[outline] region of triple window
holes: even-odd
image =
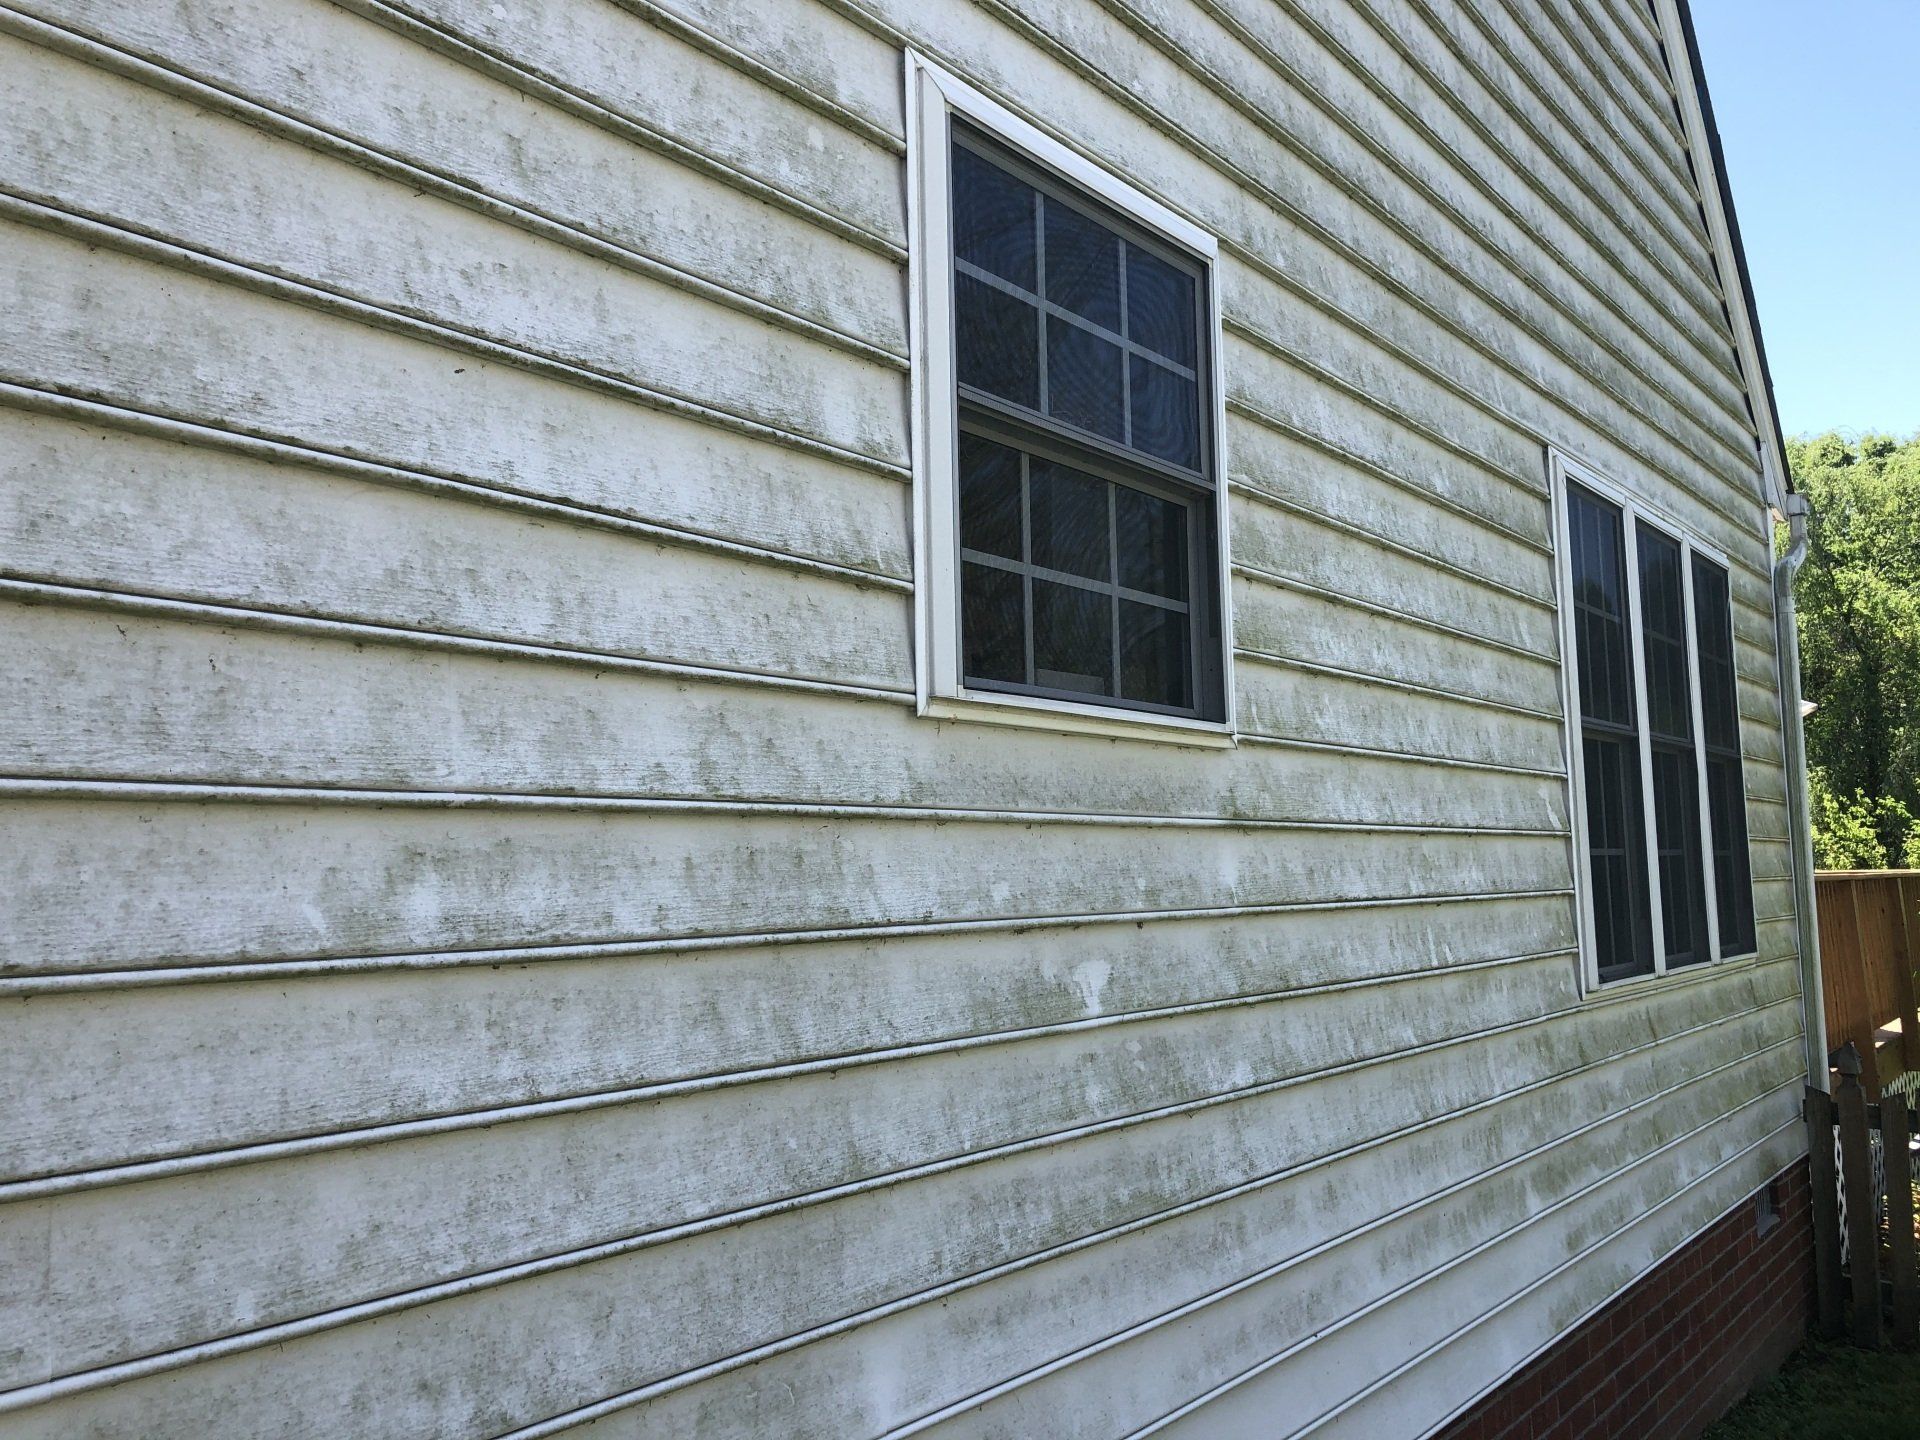
[[[1592,485],[1567,477],[1564,487],[1566,615],[1578,738],[1574,762],[1586,932],[1596,980],[1602,983],[1753,952],[1755,941],[1727,568],[1689,539]]]

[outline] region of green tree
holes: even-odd
[[[1796,585],[1805,695],[1819,706],[1805,723],[1809,765],[1817,774],[1812,815],[1821,863],[1920,864],[1920,715],[1920,435],[1904,441],[1876,433],[1851,442],[1834,433],[1787,442],[1795,483],[1812,504],[1808,554]]]
[[[1870,797],[1857,790],[1850,795],[1834,794],[1822,769],[1811,767],[1809,774],[1809,801],[1816,866],[1823,869],[1880,869],[1895,866],[1920,869],[1920,824],[1902,803],[1887,796]],[[1898,837],[1898,848],[1890,849],[1884,838],[1888,833]]]

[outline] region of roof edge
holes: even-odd
[[[1792,489],[1780,421],[1741,234],[1688,0],[1648,0],[1662,36],[1663,51],[1689,149],[1715,259],[1728,300],[1728,311],[1758,433],[1761,467],[1771,505],[1784,514],[1786,496]],[[1685,55],[1686,65],[1675,67],[1675,53]]]

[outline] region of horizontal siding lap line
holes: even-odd
[[[1330,1326],[1131,1434],[1124,1440],[1142,1440],[1261,1374],[1316,1341],[1415,1291],[1418,1287],[1472,1259],[1596,1191],[1690,1141],[1741,1111],[1737,1110],[1713,1118],[1535,1212],[1518,1225],[1486,1241]],[[1562,1274],[1601,1247],[1632,1231],[1609,1231],[1441,1341],[1396,1366],[1347,1399],[1291,1433],[1297,1438],[1312,1434],[1367,1397],[1386,1387],[1432,1356]],[[1778,1127],[1697,1176],[1635,1218],[1633,1224],[1641,1223],[1800,1123],[1797,1119]],[[1801,1082],[1791,1078],[1766,1090],[1741,1108],[1755,1108]],[[1798,1043],[1791,1037],[1743,1059],[1747,1059]]]
[[[880,147],[904,157],[906,148],[904,136],[787,74],[768,65],[690,19],[652,0],[611,0],[616,5],[726,65],[852,131]]]
[[[1551,546],[1544,538],[1519,531],[1448,496],[1421,486],[1407,477],[1337,443],[1275,415],[1244,395],[1228,394],[1225,409],[1230,414],[1318,452],[1423,501],[1439,506],[1467,521],[1544,556],[1551,556]],[[1529,491],[1542,505],[1543,522],[1547,497],[1544,462],[1539,485]],[[1501,473],[1499,479],[1518,484],[1511,477]],[[1251,482],[1238,480],[1231,483],[1246,486]],[[1233,459],[1229,451],[1229,470]]]
[[[502,364],[543,378],[620,399],[754,439],[768,441],[868,472],[904,479],[911,475],[907,462],[867,453],[785,426],[706,403],[663,387],[633,380],[384,306],[108,224],[0,190],[0,217],[55,233],[313,310],[331,314],[447,350]]]
[[[457,653],[561,663],[596,669],[780,689],[912,705],[911,687],[879,688],[832,681],[692,664],[406,628],[389,624],[344,620],[136,593],[0,577],[0,600],[122,611],[165,619],[283,631],[310,637],[408,645]]]
[[[19,1410],[66,1396],[258,1348],[443,1299],[721,1229],[892,1184],[956,1170],[982,1161],[1206,1108],[1237,1099],[1312,1082],[1378,1063],[1376,1058],[1297,1077],[981,1151],[661,1230],[446,1282],[277,1325],[0,1393],[0,1413]],[[665,1393],[882,1318],[1165,1220],[1456,1118],[1453,1112],[1201,1199],[959,1279],[764,1345],[513,1433],[524,1437],[549,1434]],[[1791,1002],[1785,996],[1642,1044],[1478,1103],[1458,1115],[1504,1103],[1540,1087],[1624,1059],[1686,1035],[1700,1033]],[[1537,1018],[1400,1052],[1416,1054],[1543,1023]]]
[[[1626,4],[1618,5],[1602,0],[1604,10],[1614,18],[1630,47],[1641,54],[1646,64],[1658,75],[1665,76],[1661,47],[1649,5],[1629,0]]]
[[[1458,440],[1438,425],[1429,423],[1340,374],[1336,370],[1287,345],[1239,318],[1227,315],[1222,322],[1225,332],[1309,374],[1314,380],[1382,416],[1391,425],[1416,436],[1494,478],[1507,483],[1531,496],[1545,493],[1544,477],[1537,482],[1505,467]],[[1531,429],[1475,399],[1472,404],[1495,420],[1532,439]],[[1471,393],[1447,387],[1461,399],[1471,399]],[[1378,341],[1378,336],[1366,336],[1368,341]]]
[[[9,578],[0,573],[0,600],[122,611],[171,620],[284,631],[308,637],[406,645],[465,654],[499,656],[725,684],[741,684],[910,705],[911,691],[858,686],[837,682],[662,661],[405,628],[362,621],[347,621],[283,612]],[[1242,728],[1236,736],[1241,743],[1266,744],[1440,766],[1564,780],[1564,771],[1361,746],[1329,744]],[[1773,764],[1769,757],[1749,757]]]
[[[903,1440],[1135,1338],[1186,1319],[1363,1236],[1558,1149],[1708,1079],[1795,1043],[1791,1036],[1681,1080],[1652,1095],[1509,1158],[1491,1168],[1384,1212],[1368,1221],[1221,1288],[1179,1306],[883,1434],[878,1440]],[[1270,1358],[1267,1367],[1310,1347],[1314,1342],[1353,1323],[1514,1234],[1510,1229],[1382,1296]],[[1453,1113],[1445,1119],[1482,1111],[1622,1058],[1618,1056],[1528,1085]],[[1633,1170],[1645,1157],[1639,1157],[1524,1221],[1516,1230]],[[1125,1437],[1132,1440],[1155,1432],[1228,1388],[1223,1387]],[[1432,1121],[1339,1152],[1336,1158],[1376,1147],[1441,1122]],[[1717,1117],[1680,1139],[1686,1140],[1724,1117]]]
[[[1472,229],[1456,207],[1351,116],[1329,102],[1313,85],[1296,77],[1280,55],[1216,5],[1202,4],[1201,8],[1266,67],[1313,104],[1331,122],[1437,211],[1474,239],[1522,284],[1551,302],[1557,298],[1551,287],[1505,250],[1493,246],[1482,229]],[[1427,136],[1453,165],[1454,169],[1547,256],[1561,250],[1435,135]],[[1577,270],[1570,276],[1621,323],[1684,374],[1687,370],[1679,354]],[[1611,264],[1612,269],[1660,314],[1670,302],[1655,297],[1615,250],[1576,222],[1567,223]],[[1181,50],[1179,42],[1129,10],[1120,9],[1114,0],[1102,0],[1103,5],[1137,33],[1153,33],[1157,47],[1168,53]],[[1737,383],[1737,375],[1725,372],[1724,357],[1714,355],[1689,328],[1674,326],[1682,341],[1702,359]],[[1198,69],[1225,94],[1235,94],[1236,87],[1188,54],[1184,60],[1190,69]],[[1704,319],[1720,320],[1719,310],[1708,311],[1694,295],[1675,285],[1683,303]],[[1285,135],[1258,106],[1244,102],[1241,107],[1269,134]],[[1365,188],[1321,163],[1314,166],[1342,188]]]
[[[1528,180],[1535,195],[1591,238],[1592,232],[1573,218],[1557,195],[1555,186],[1538,184],[1533,167],[1500,139],[1472,107],[1462,104],[1454,93],[1455,86],[1439,78],[1420,53],[1364,0],[1350,0],[1350,9],[1423,80],[1436,97],[1518,175]],[[1575,136],[1614,180],[1615,197],[1604,197],[1578,166],[1560,162],[1558,170],[1604,214],[1622,201],[1638,212],[1674,255],[1710,292],[1716,289],[1710,269],[1692,253],[1695,246],[1705,254],[1705,236],[1697,231],[1697,218],[1670,204],[1663,205],[1666,220],[1646,201],[1638,186],[1626,185],[1584,136]],[[1463,173],[1471,180],[1473,169],[1404,102],[1316,18],[1301,11],[1292,17],[1343,63],[1385,105],[1456,158]],[[1560,157],[1521,116],[1514,121],[1542,154],[1559,161]],[[1199,0],[1211,14],[1219,10],[1218,0]],[[1622,226],[1621,233],[1631,243],[1637,238]],[[1722,373],[1737,381],[1737,374],[1722,365]]]
[[[1461,641],[1551,666],[1557,666],[1559,657],[1458,628],[1411,611],[1398,609],[1242,561],[1235,561],[1232,568],[1238,574],[1265,584],[1310,595],[1342,606],[1440,633]]]
[[[275,464],[289,464],[467,503],[488,505],[526,515],[768,565],[905,594],[913,592],[912,577],[870,570],[673,525],[514,490],[469,478],[440,474],[319,449],[283,440],[0,379],[0,406],[192,445],[201,445]]]
[[[1090,826],[1121,828],[1256,830],[1396,834],[1562,838],[1567,832],[1561,828],[1484,826],[1362,821],[1325,821],[1240,817],[1002,809],[953,806],[828,803],[740,798],[709,798],[502,791],[399,789],[0,776],[0,801],[29,799],[203,804],[208,803],[391,808],[588,810],[627,813],[782,816],[807,819],[872,820],[926,820],[941,824],[967,822],[1009,825]]]
[[[106,42],[0,6],[0,30],[157,90],[227,114],[273,136],[428,193],[527,232],[882,364],[905,368],[905,354],[756,296],[749,295],[683,266],[608,238],[571,222],[507,200],[320,126]],[[903,264],[906,252],[890,242],[880,243],[862,233],[843,237]]]
[[[358,621],[345,621],[122,592],[11,579],[0,574],[0,600],[127,612],[162,619],[288,632],[312,638],[409,645],[454,653],[513,658],[723,684],[741,684],[911,706],[912,692],[752,672],[739,671],[407,629]],[[1325,743],[1241,728],[1236,737],[1241,744],[1260,744],[1339,754],[1352,754],[1407,763],[1563,780],[1565,771],[1463,759],[1419,752]]]
[[[1525,717],[1557,722],[1562,719],[1561,713],[1491,699],[1478,695],[1296,658],[1245,646],[1235,646],[1235,656],[1260,664],[1312,674],[1328,676]]]
[[[1472,348],[1483,350],[1532,388],[1544,389],[1541,382],[1524,368],[1490,355],[1482,342],[1395,282],[1382,266],[1367,259],[1338,239],[1320,222],[1303,213],[1237,163],[1207,146],[1196,137],[1182,132],[1172,136],[1247,191],[1258,196],[1278,213],[1288,216],[1387,288],[1400,294]],[[1670,427],[1631,403],[1617,390],[1580,363],[1578,354],[1572,349],[1554,346],[1509,305],[1489,294],[1416,237],[1414,247],[1520,329],[1532,335],[1569,366],[1580,370],[1592,385],[1613,397],[1629,412],[1698,461],[1704,469],[1732,485],[1758,474],[1758,456],[1737,452],[1716,436],[1716,443],[1727,451],[1734,468],[1717,467],[1704,453]],[[979,0],[983,7],[1059,61],[1166,133],[1165,118],[1152,113],[1145,102],[1005,5],[1002,0]],[[1604,347],[1645,383],[1651,384],[1640,365],[1589,333],[1586,340]],[[1688,411],[1673,394],[1660,387],[1654,387],[1680,414]],[[1405,227],[1377,206],[1367,207],[1380,213],[1388,227],[1404,233]],[[861,10],[861,0],[826,0],[838,9]],[[1349,319],[1346,323],[1363,335],[1371,331]],[[1704,493],[1698,497],[1704,504],[1713,504]],[[1363,205],[1371,198],[1355,196]]]
[[[0,998],[192,984],[473,967],[521,966],[560,961],[631,958],[657,954],[855,941],[873,938],[910,938],[1003,931],[1130,925],[1159,921],[1226,920],[1259,916],[1449,905],[1467,905],[1567,897],[1571,889],[1419,895],[1381,899],[1289,902],[1244,906],[1066,914],[841,927],[794,931],[741,932],[586,943],[211,964],[114,971],[59,972],[26,976],[0,976]]]
[[[1542,596],[1465,566],[1439,557],[1355,523],[1324,514],[1245,478],[1229,477],[1229,491],[1271,509],[1287,514],[1491,591],[1528,606],[1551,612],[1556,608],[1552,596]]]
[[[0,1182],[0,1202],[82,1192],[174,1175],[235,1168],[293,1156],[354,1149],[432,1135],[666,1100],[794,1078],[866,1068],[928,1056],[954,1054],[1185,1016],[1254,1008],[1287,1001],[1560,959],[1574,954],[1569,946],[1532,953],[1160,1007],[872,1050],[847,1052],[806,1060],[436,1115],[109,1166]],[[1243,1092],[1234,1090],[1187,1104],[1214,1103]],[[1080,1135],[1079,1128],[1055,1134]]]
[[[1567,773],[1561,768],[1540,768],[1466,759],[1409,751],[1401,751],[1316,741],[1264,732],[1242,726],[1236,736],[1239,743],[1275,746],[1412,763],[1417,764],[1541,778],[1564,783]]]
[[[508,57],[382,0],[334,0],[345,8],[475,71],[508,84],[533,98],[586,120],[630,142],[647,148],[872,250],[899,260],[905,257],[903,244],[687,141],[646,120],[611,106],[600,98],[535,69],[520,59]],[[904,143],[888,142],[882,147],[904,156]],[[864,124],[852,132],[872,142]],[[839,115],[826,116],[841,124]]]

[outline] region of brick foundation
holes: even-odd
[[[1779,1365],[1805,1339],[1813,1312],[1812,1243],[1807,1170],[1804,1160],[1783,1173],[1769,1187],[1779,1218],[1760,1235],[1756,1198],[1752,1196],[1439,1433],[1439,1440],[1692,1440]]]

